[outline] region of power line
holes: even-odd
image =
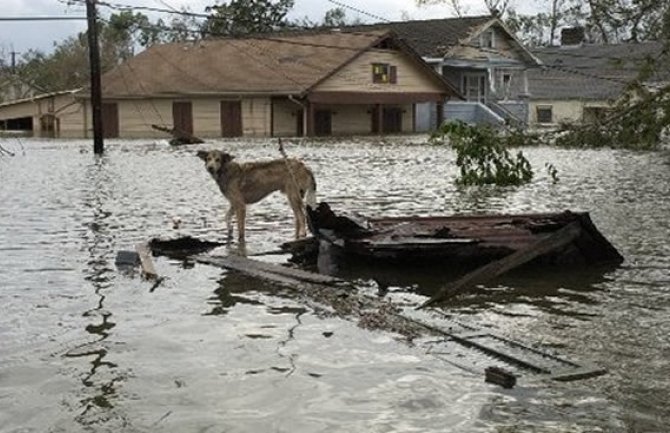
[[[98,1],[98,5],[117,10],[139,10],[179,15],[198,18],[204,18],[210,20],[216,20],[216,16],[185,11],[177,11],[168,5],[169,9],[145,6],[134,6],[123,4]],[[249,43],[253,40],[263,39],[288,44],[321,48],[325,48],[356,51],[356,48],[287,39],[281,37],[281,32],[270,32],[262,34],[257,34],[243,39],[235,38]],[[545,64],[544,67],[579,76],[608,81],[620,84],[630,82],[624,79],[603,76],[569,68],[565,66]],[[146,29],[192,33],[197,36],[230,37],[230,35],[203,29],[193,30],[185,28],[176,28],[168,26],[151,25],[139,27]],[[394,22],[356,7],[354,7],[337,0],[326,0],[336,5],[385,23],[376,25],[387,26],[392,26]],[[493,54],[516,60],[496,50],[482,47],[472,44],[465,44],[460,42],[452,45],[476,49],[483,53]],[[600,56],[586,55],[577,53],[565,52],[566,56],[617,61],[635,59],[607,56]],[[323,31],[324,29],[303,29],[306,33]],[[289,30],[284,34],[294,35],[299,32]],[[78,3],[85,3],[87,0],[69,0]],[[364,32],[347,32],[361,34],[372,34]],[[438,25],[430,19],[429,25]],[[375,23],[362,26],[374,27]],[[445,32],[441,29],[446,34],[453,34],[454,32]],[[422,40],[419,38],[412,38],[416,41]]]
[[[27,17],[0,17],[0,21],[14,21],[18,22],[25,21],[60,21],[81,20],[85,20],[88,18],[85,16],[35,16],[31,17],[25,16]]]

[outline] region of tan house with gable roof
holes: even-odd
[[[102,79],[104,132],[107,137],[134,138],[163,136],[150,125],[173,127],[203,138],[246,136],[316,136],[411,132],[415,130],[415,104],[427,102],[441,103],[447,99],[459,97],[458,92],[391,31],[376,30],[364,32],[329,32],[297,34],[278,34],[242,39],[215,39],[189,43],[176,43],[151,47],[105,74]],[[70,106],[68,113],[73,112],[72,103],[81,107],[79,118],[58,119],[58,106],[53,109],[58,128],[54,136],[85,137],[91,136],[90,105],[86,94],[80,93],[58,103]],[[11,110],[0,106],[0,123]]]

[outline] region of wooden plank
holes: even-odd
[[[450,341],[461,346],[495,357],[509,365],[513,365],[536,374],[546,375],[555,380],[575,380],[605,374],[604,370],[568,361],[508,339],[474,327],[465,325],[454,326],[454,322],[446,328],[444,323],[432,324],[423,317],[429,312],[408,308],[391,314],[400,320],[405,321],[426,332],[446,338],[445,342]],[[241,256],[215,256],[201,254],[190,257],[197,262],[224,268],[243,273],[253,278],[257,278],[288,287],[306,290],[305,293],[320,294],[326,293],[329,288],[339,288],[350,283],[338,278],[251,259]],[[359,302],[366,302],[369,307],[378,306],[375,299],[361,298]],[[491,342],[481,340],[486,338],[494,339],[502,344],[491,344]],[[525,358],[519,351],[532,353],[534,357]],[[552,365],[542,365],[542,358],[550,360]],[[519,349],[515,354],[514,347]]]
[[[564,247],[574,241],[581,233],[581,228],[578,222],[572,222],[561,229],[533,243],[526,248],[517,251],[499,260],[487,264],[464,276],[455,282],[442,288],[427,301],[417,308],[424,308],[443,301],[452,296],[465,289],[485,282],[502,274],[520,266],[542,255]]]
[[[513,365],[537,374],[547,375],[550,379],[560,381],[571,381],[595,377],[608,373],[605,369],[588,364],[575,362],[537,349],[491,332],[470,326],[447,321],[446,325],[442,323],[442,318],[426,316],[427,310],[418,310],[407,307],[400,312],[402,317],[424,327],[432,333],[446,337],[445,343],[450,340],[460,345],[494,357],[509,365]],[[504,344],[505,348],[496,347],[485,341],[476,341],[488,337]],[[448,353],[432,352],[436,355],[441,355],[441,359],[451,363],[455,363],[447,357]],[[533,355],[526,358],[522,355],[509,350],[515,348]],[[547,359],[549,363],[545,364],[540,359]],[[468,331],[462,330],[464,326]]]
[[[153,262],[151,258],[151,251],[147,243],[140,243],[136,245],[136,251],[139,256],[143,275],[148,279],[154,279],[158,277],[158,275],[154,267]]]
[[[216,266],[241,272],[268,280],[276,279],[277,282],[286,283],[288,278],[290,281],[329,285],[339,285],[347,283],[344,280],[330,276],[310,272],[302,270],[265,262],[255,260],[240,256],[221,256],[197,255],[191,257],[197,262]]]

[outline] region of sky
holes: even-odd
[[[11,51],[17,52],[19,57],[30,49],[36,49],[48,53],[52,51],[54,43],[74,35],[86,29],[86,20],[80,21],[41,21],[37,22],[27,21],[0,21],[0,58],[8,64]],[[437,5],[418,7],[415,0],[344,0],[340,2],[388,20],[401,20],[407,17],[411,19],[445,18],[455,16],[454,10],[445,3]],[[85,5],[68,5],[68,0],[1,0],[0,18],[11,17],[56,16],[85,17]],[[216,4],[217,0],[106,0],[108,3],[159,8],[163,9],[189,7],[192,12],[203,13],[205,6]],[[327,0],[295,0],[295,5],[290,15],[291,19],[306,17],[319,22],[327,10],[339,6]],[[483,0],[459,0],[466,15],[477,15],[486,13]],[[360,18],[365,22],[375,21],[369,16],[358,14],[350,9],[345,9],[349,18]],[[103,17],[108,15],[115,10],[99,5],[99,12]],[[163,15],[144,12],[154,20]]]

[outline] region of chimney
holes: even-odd
[[[578,26],[580,27],[575,27],[563,28],[561,31],[561,46],[570,46],[579,45],[583,43],[585,39],[585,31],[584,27]]]

